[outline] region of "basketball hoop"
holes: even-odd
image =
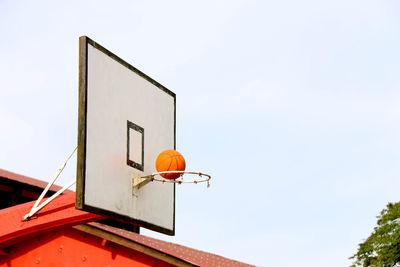
[[[135,177],[133,180],[133,186],[134,188],[138,188],[148,183],[149,182],[158,181],[156,182],[167,183],[173,183],[177,184],[190,183],[196,184],[200,183],[207,182],[207,187],[210,187],[210,182],[211,176],[208,174],[203,173],[199,172],[189,171],[165,171],[161,172],[157,172],[146,176],[140,177]],[[161,176],[163,174],[167,174],[169,173],[173,173],[180,174],[179,178],[173,179],[166,179]],[[190,180],[184,180],[183,178],[184,174],[188,174],[192,175],[192,179]],[[195,175],[197,175],[199,179],[195,179]],[[156,177],[160,175],[160,178]]]

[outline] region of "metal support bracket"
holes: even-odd
[[[151,181],[151,178],[145,177],[134,177],[133,180],[133,186],[134,188],[138,188],[142,187]]]
[[[54,177],[52,179],[48,184],[34,204],[30,211],[23,218],[24,222],[25,221],[29,220],[34,214],[40,210],[55,198],[66,190],[73,185],[76,181],[74,180],[55,193],[49,198],[42,203],[40,203],[50,188],[54,183],[61,173],[65,167],[70,158],[71,158],[77,149],[77,147],[75,147],[75,148],[63,164],[56,173]]]

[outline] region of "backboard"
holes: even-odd
[[[175,184],[161,183],[150,183],[134,192],[132,188],[132,179],[136,176],[143,176],[155,172],[155,161],[159,153],[168,149],[175,149],[175,138],[176,98],[175,94],[137,69],[86,36],[82,36],[79,40],[80,44],[79,53],[79,107],[78,130],[78,147],[76,201],[76,208],[90,212],[106,215],[118,219],[134,223],[140,226],[174,236],[175,228]]]

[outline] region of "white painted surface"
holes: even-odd
[[[107,210],[168,229],[173,231],[174,219],[174,185],[153,182],[148,184],[139,190],[137,198],[132,195],[131,179],[136,175],[141,176],[155,172],[155,160],[158,154],[164,150],[174,148],[174,98],[151,83],[92,46],[88,43],[88,69],[87,110],[87,136],[86,169],[85,204]],[[142,172],[126,164],[127,146],[127,119],[144,129],[144,171]],[[131,151],[130,156],[134,160],[140,158],[137,162],[141,164],[141,151]],[[130,130],[133,134],[133,145],[138,148],[142,145],[138,143],[139,135],[135,136],[134,131]]]
[[[134,129],[129,129],[129,159],[141,165],[142,163],[143,165],[142,158],[142,146],[143,148],[142,139],[142,134],[137,131],[133,130]]]

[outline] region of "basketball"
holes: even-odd
[[[157,172],[170,171],[184,171],[186,166],[185,160],[181,154],[177,151],[173,150],[166,150],[162,152],[161,152],[157,158],[156,161],[156,166]],[[180,177],[182,173],[166,173],[164,174],[159,174],[163,177],[167,179],[176,179]]]

